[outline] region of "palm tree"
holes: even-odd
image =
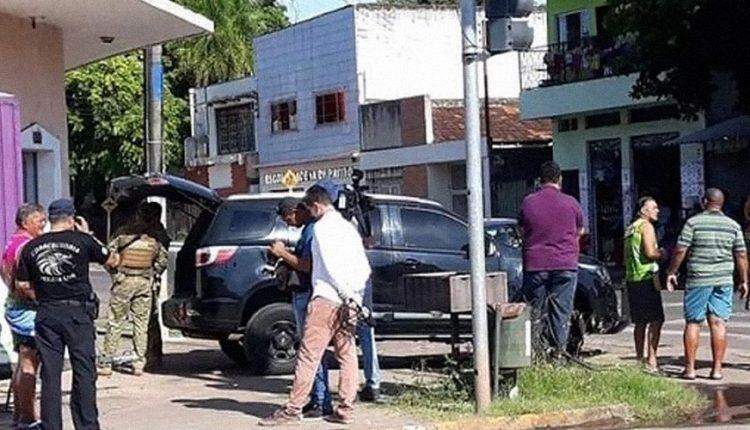
[[[253,49],[252,42],[254,37],[288,26],[288,20],[284,13],[285,9],[273,0],[178,0],[184,6],[205,16],[214,21],[215,31],[211,34],[179,42],[167,50],[173,52],[173,59],[176,73],[186,80],[190,85],[203,86],[222,81],[239,78],[251,74],[254,69]]]

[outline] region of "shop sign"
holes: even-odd
[[[286,184],[292,182],[289,177],[290,173],[296,175],[296,182],[292,187],[296,186],[299,183],[312,183],[324,179],[332,179],[344,182],[348,182],[351,178],[353,170],[353,166],[343,166],[341,167],[335,167],[311,169],[290,169],[283,171],[267,173],[262,176],[263,184],[269,186],[281,185],[287,188],[291,188]]]

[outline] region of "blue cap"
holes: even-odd
[[[73,201],[71,199],[63,198],[51,202],[48,208],[48,216],[52,217],[69,216],[74,216],[76,211]]]
[[[343,189],[343,184],[330,179],[323,179],[318,181],[313,185],[323,188],[328,194],[331,201],[335,203],[338,199],[339,195]]]

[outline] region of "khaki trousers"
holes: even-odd
[[[353,404],[356,398],[358,385],[358,365],[355,341],[354,326],[348,325],[344,327],[344,318],[348,317],[348,308],[344,308],[340,305],[320,297],[314,297],[308,306],[306,320],[300,349],[297,356],[295,371],[295,375],[290,398],[286,406],[287,412],[299,415],[308,401],[309,396],[319,364],[329,343],[333,343],[334,354],[340,366],[339,395],[339,404],[337,411],[345,417],[351,417],[353,410]]]

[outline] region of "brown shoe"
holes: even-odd
[[[268,427],[286,425],[297,425],[301,423],[301,416],[298,414],[294,414],[287,411],[285,407],[277,410],[271,415],[262,419],[257,423],[261,426]]]
[[[332,423],[348,425],[354,422],[352,416],[342,415],[339,411],[335,411],[334,413],[323,418],[326,421]]]
[[[133,363],[132,371],[132,375],[137,376],[142,376],[144,371],[144,365],[140,363]]]

